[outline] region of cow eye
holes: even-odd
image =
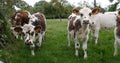
[[[82,18],[83,15],[84,14],[80,14]]]
[[[89,13],[89,16],[93,15],[91,14],[93,13]]]

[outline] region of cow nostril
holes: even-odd
[[[94,24],[94,22],[91,23]]]
[[[29,40],[26,40],[27,43]]]

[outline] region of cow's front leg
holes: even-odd
[[[87,57],[87,47],[88,35],[86,35],[83,39],[83,48],[82,46],[84,53],[84,59],[88,58]]]
[[[75,44],[75,55],[78,56],[78,52],[80,47],[80,45],[78,41],[78,36],[75,34],[74,40]]]
[[[94,35],[95,39],[95,44],[99,43],[98,42],[99,33],[99,29],[98,27],[95,31]]]
[[[31,54],[34,56],[35,55],[34,51],[35,45],[33,44],[31,45],[30,46],[31,50]]]

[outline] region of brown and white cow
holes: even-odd
[[[118,48],[120,44],[120,11],[118,11],[118,14],[116,22],[116,26],[114,30],[114,35],[115,39],[114,44],[114,56],[118,55]]]
[[[18,38],[18,34],[20,33],[21,34],[22,33],[22,29],[21,28],[24,24],[28,24],[29,20],[30,14],[28,11],[24,10],[20,10],[16,12],[12,17],[12,27],[11,28],[15,37]]]
[[[75,45],[75,55],[78,56],[78,51],[80,46],[78,38],[79,39],[80,37],[83,44],[82,49],[83,47],[84,55],[84,59],[87,58],[87,44],[89,37],[89,32],[90,30],[89,27],[90,22],[91,24],[90,20],[91,22],[90,18],[91,14],[91,9],[90,9],[86,7],[84,7],[84,8],[80,10],[80,15],[74,14],[74,16],[71,16],[71,19],[69,19],[68,24],[68,46],[70,46],[70,41],[73,35],[74,39]]]
[[[25,44],[30,45],[32,55],[35,55],[34,50],[35,45],[34,42],[38,42],[35,44],[39,47],[40,47],[42,43],[42,39],[44,38],[46,30],[46,19],[44,15],[45,14],[40,13],[36,13],[32,15],[31,16],[29,20],[29,24],[25,24],[22,29],[23,29],[23,33],[25,34]]]

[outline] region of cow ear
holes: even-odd
[[[99,13],[100,12],[100,8],[99,7],[95,7],[92,11],[92,14]]]
[[[42,27],[39,25],[37,26],[35,26],[34,30],[39,33],[40,32]]]
[[[16,27],[13,29],[17,32],[22,32],[23,28],[22,30],[22,27]]]

